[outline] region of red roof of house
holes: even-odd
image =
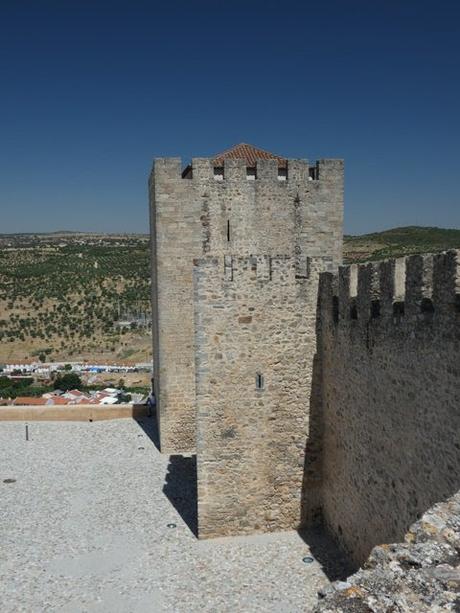
[[[46,398],[36,397],[18,397],[13,400],[12,404],[15,406],[39,405],[46,405],[47,403],[48,402]]]
[[[58,396],[56,396],[51,399],[48,400],[48,403],[54,405],[66,405],[70,403],[69,399]]]
[[[240,143],[223,152],[218,154],[212,158],[212,163],[216,166],[222,166],[225,159],[244,159],[247,166],[252,167],[256,165],[257,160],[262,159],[274,159],[278,161],[278,166],[281,168],[287,168],[287,159],[249,144],[244,143]]]

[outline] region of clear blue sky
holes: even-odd
[[[147,232],[147,179],[154,156],[181,156],[185,163],[193,155],[208,156],[243,140],[289,157],[345,157],[346,166],[346,232],[359,233],[410,224],[460,227],[460,2],[456,0],[345,0],[276,2],[269,0],[196,1],[0,0],[0,232],[68,230]]]

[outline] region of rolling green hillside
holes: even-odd
[[[33,359],[43,355],[47,360],[84,359],[91,361],[148,361],[150,353],[150,284],[148,238],[144,236],[128,236],[55,233],[44,235],[0,235],[0,363]]]
[[[357,236],[344,236],[344,260],[348,263],[383,259],[421,253],[437,252],[460,247],[460,229],[445,229],[434,227],[429,227],[407,226],[409,227],[395,228],[381,232]]]

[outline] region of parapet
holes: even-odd
[[[289,276],[295,277],[295,259],[290,256],[275,256],[263,255],[237,256],[228,255],[219,257],[209,257],[197,258],[193,260],[194,269],[202,272],[224,283],[227,282],[230,284],[236,283],[241,279],[257,282],[268,282],[275,281],[279,278]]]
[[[383,319],[399,321],[403,318],[428,320],[437,314],[457,316],[460,312],[460,250],[452,250],[438,254],[416,255],[401,258],[356,265],[340,266],[337,274],[323,273],[321,280],[321,305],[323,314],[330,314],[332,320],[336,325],[356,321],[366,323],[372,320]]]
[[[197,182],[213,181],[217,184],[235,181],[260,183],[269,182],[275,182],[281,185],[290,183],[319,182],[323,180],[330,180],[343,175],[343,160],[337,159],[321,159],[311,166],[307,160],[299,159],[288,159],[285,167],[280,167],[275,159],[263,159],[257,160],[254,166],[247,166],[246,161],[242,159],[225,159],[222,166],[215,166],[211,158],[192,158],[192,163],[182,169],[181,158],[155,158],[151,176],[160,181],[170,181],[189,180]]]
[[[227,255],[218,257],[207,256],[193,260],[194,270],[203,272],[224,283],[237,283],[240,279],[262,283],[273,282],[281,285],[286,282],[296,282],[300,284],[307,282],[311,279],[317,279],[319,273],[331,267],[331,259],[327,257],[309,257],[301,259],[288,255],[258,255],[240,256]]]

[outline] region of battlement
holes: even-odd
[[[287,255],[258,255],[242,256],[226,255],[219,257],[212,257],[194,258],[193,263],[194,269],[199,269],[212,276],[215,282],[220,279],[221,282],[236,283],[241,279],[247,282],[261,283],[274,282],[282,286],[287,282],[305,283],[312,279],[316,279],[319,273],[332,266],[332,259],[328,257],[306,257],[302,259]]]
[[[343,160],[337,159],[322,159],[317,161],[311,166],[307,160],[299,159],[288,159],[282,168],[276,159],[261,159],[257,160],[249,166],[245,159],[224,159],[222,165],[216,165],[211,158],[192,158],[192,162],[183,169],[181,158],[157,158],[154,162],[152,174],[156,181],[165,182],[187,180],[194,182],[200,182],[212,181],[217,184],[222,183],[239,181],[248,183],[267,182],[276,182],[280,184],[293,183],[315,182],[329,179],[338,173],[343,174]]]
[[[443,253],[426,255],[415,255],[402,258],[356,265],[341,266],[335,275],[326,273],[322,280],[323,296],[326,304],[331,305],[330,314],[334,323],[341,323],[359,321],[366,323],[380,318],[400,321],[402,317],[428,319],[436,314],[453,315],[460,312],[460,250],[452,250]]]
[[[458,385],[459,380],[458,358],[460,311],[460,250],[454,250],[436,254],[418,255],[372,263],[339,267],[338,273],[320,275],[319,347],[322,360],[321,393],[322,421],[325,425],[322,443],[322,516],[326,525],[357,563],[362,563],[375,544],[393,542],[401,538],[410,524],[435,502],[452,494],[460,487],[460,451],[457,432],[460,425]]]

